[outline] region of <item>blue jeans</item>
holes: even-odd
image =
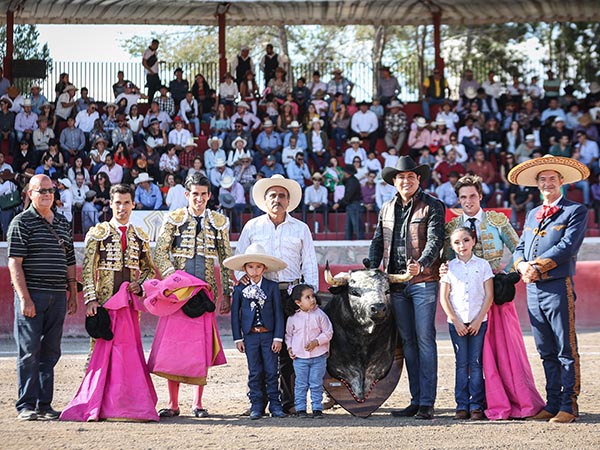
[[[352,240],[354,232],[356,233],[358,240],[364,239],[364,229],[360,219],[362,210],[360,203],[351,203],[346,206],[345,238],[347,240]]]
[[[449,324],[449,330],[454,349],[456,359],[455,382],[455,399],[457,406],[456,410],[472,411],[478,409],[483,409],[485,397],[485,393],[482,364],[482,354],[484,339],[487,328],[487,321],[483,322],[477,335],[459,336],[453,324]]]
[[[563,411],[577,415],[578,411],[577,398],[580,391],[580,364],[575,327],[575,295],[572,278],[569,277],[535,283],[527,284],[527,296],[528,310],[534,339],[543,364],[546,379],[547,411],[553,414]]]
[[[15,312],[14,334],[18,352],[17,363],[18,399],[16,403],[16,408],[18,412],[24,409],[46,411],[50,409],[53,397],[54,377],[54,368],[61,355],[61,341],[66,310],[66,290],[62,292],[51,292],[30,290],[30,295],[35,305],[36,311],[35,317],[29,318],[22,315],[19,297],[15,294],[14,308]]]
[[[249,374],[248,379],[249,395],[252,411],[262,413],[265,406],[265,400],[263,396],[263,382],[266,386],[266,392],[269,403],[269,408],[272,413],[282,411],[279,389],[278,388],[278,355],[271,350],[273,339],[273,332],[267,332],[265,333],[250,333],[244,336],[245,350],[248,364]]]
[[[334,138],[335,138],[336,144],[336,148],[338,151],[341,150],[343,145],[346,141],[348,137],[348,133],[346,129],[339,127],[337,127],[332,129],[332,133]]]
[[[422,101],[422,104],[423,114],[426,119],[429,120],[431,119],[430,114],[430,105],[440,105],[444,103],[447,99],[443,98],[437,99],[428,97]]]
[[[297,358],[293,360],[293,364],[296,377],[295,382],[295,405],[296,411],[307,411],[307,392],[310,389],[312,411],[322,411],[323,380],[326,369],[327,355],[325,354],[318,357],[301,359]]]
[[[438,291],[438,283],[433,281],[412,284],[408,286],[400,293],[393,293],[391,298],[394,310],[394,314],[403,347],[404,357],[409,380],[409,385],[412,405],[433,406],[436,398],[437,380],[437,353],[435,319]]]
[[[587,180],[583,180],[575,183],[574,184],[575,189],[581,190],[583,195],[584,200],[584,204],[588,206],[591,205],[590,196],[590,186]]]

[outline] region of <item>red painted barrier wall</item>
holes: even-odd
[[[577,294],[576,309],[576,321],[578,329],[600,329],[600,298],[596,290],[597,275],[600,271],[600,261],[583,261],[577,263],[577,273],[574,278],[575,290]],[[0,322],[0,336],[11,335],[13,331],[14,309],[13,310],[14,298],[11,288],[8,267],[0,267],[0,274]],[[79,309],[76,315],[67,317],[64,330],[64,336],[86,336],[84,325],[85,317],[82,297],[80,296]],[[515,302],[523,331],[529,331],[530,327],[527,310],[525,286],[521,281],[517,286],[517,291]],[[142,314],[141,327],[143,335],[152,335],[156,326],[157,318],[149,314]],[[447,331],[446,319],[441,307],[438,307],[436,321],[438,330],[443,332]],[[353,269],[360,269],[361,265],[332,265],[331,270],[333,274]],[[229,317],[219,317],[219,326],[223,334],[229,334]],[[320,266],[320,290],[326,290],[327,286],[324,280],[323,273],[324,266]]]

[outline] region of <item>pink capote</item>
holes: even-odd
[[[484,339],[483,354],[483,365],[487,406],[485,413],[489,420],[530,417],[541,411],[546,404],[537,391],[525,347],[517,313],[513,302],[500,305],[493,304],[488,313],[488,328]]]
[[[96,421],[100,419],[124,419],[150,421],[158,421],[159,417],[156,411],[157,397],[146,363],[140,333],[138,311],[146,311],[138,297],[127,291],[128,282],[124,282],[118,292],[103,305],[107,310],[111,320],[111,326],[114,336],[112,340],[97,339],[85,376],[75,397],[61,414],[60,420],[85,421]]]
[[[164,280],[148,280],[143,284],[147,296],[144,302],[149,312],[160,317],[156,329],[148,362],[150,372],[168,379],[189,384],[205,385],[208,367],[225,364],[226,361],[216,323],[216,314],[207,312],[197,318],[190,318],[180,309],[188,300],[200,290],[205,291],[213,301],[213,296],[207,283],[183,271],[178,270]],[[166,296],[165,291],[170,291],[191,286],[195,288],[187,299],[179,299],[173,294]]]

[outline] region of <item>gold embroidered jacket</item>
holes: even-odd
[[[136,281],[141,284],[149,277],[153,277],[155,273],[149,242],[149,237],[141,228],[130,225],[127,232],[127,247],[125,252],[121,251],[121,232],[108,222],[103,222],[89,229],[85,239],[85,249],[82,273],[84,297],[85,304],[95,300],[103,304],[119,289],[122,282],[127,281]]]
[[[481,223],[478,232],[478,238],[474,250],[475,255],[488,261],[494,273],[499,272],[505,246],[513,253],[519,242],[519,238],[516,232],[505,215],[496,211],[483,211]],[[454,230],[461,226],[469,226],[463,223],[463,215],[454,218],[446,224],[445,255],[447,260],[453,259],[455,254],[450,245],[449,237]],[[506,267],[506,271],[510,271],[512,267],[512,256]]]
[[[163,278],[178,270],[183,270],[187,260],[193,258],[197,255],[205,258],[205,280],[211,287],[216,299],[218,292],[214,266],[218,263],[220,267],[221,284],[224,296],[230,296],[233,288],[233,283],[230,270],[223,266],[223,261],[231,255],[229,236],[229,222],[226,216],[207,209],[205,213],[201,232],[196,235],[196,221],[186,208],[180,208],[167,214],[156,244],[154,259],[160,274]]]

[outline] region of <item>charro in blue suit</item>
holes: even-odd
[[[279,394],[278,383],[278,356],[271,348],[274,341],[283,341],[284,333],[284,316],[278,283],[274,282],[263,277],[258,283],[245,285],[241,283],[234,289],[232,301],[231,318],[233,338],[235,342],[244,342],[249,371],[248,386],[253,411],[260,413],[264,412],[263,381],[266,386],[266,390],[270,411],[279,414],[282,410]]]
[[[542,359],[546,378],[547,405],[544,409],[553,415],[561,411],[578,416],[577,398],[580,390],[580,368],[575,329],[575,295],[572,277],[575,273],[576,257],[584,238],[587,224],[587,207],[561,197],[554,204],[559,208],[555,213],[539,222],[535,215],[542,206],[533,209],[527,216],[520,242],[514,253],[514,265],[516,269],[520,262],[533,263],[539,274],[539,280],[527,284],[528,309],[534,337],[538,351]]]

